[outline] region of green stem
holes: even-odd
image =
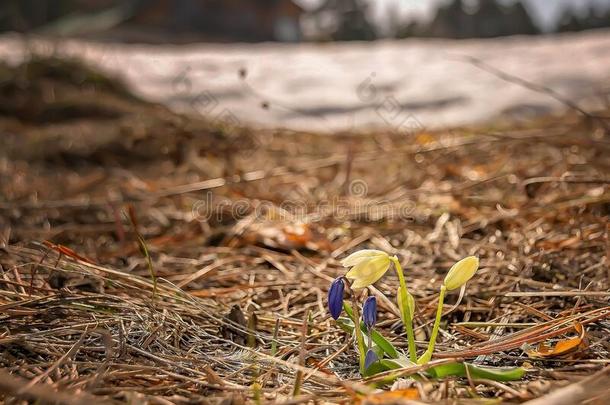
[[[407,333],[408,343],[409,357],[411,361],[415,363],[417,361],[417,357],[414,334],[413,325],[413,320],[410,312],[406,305],[402,305],[401,314],[404,325]],[[395,255],[390,259],[392,260],[399,279],[400,287],[399,287],[402,291],[402,295],[406,297],[408,292],[403,272],[402,267],[397,257]]]
[[[365,368],[365,360],[366,352],[364,340],[360,327],[358,327],[360,324],[360,317],[358,307],[358,303],[356,299],[355,294],[352,294],[353,304],[353,309],[352,307],[354,322],[354,328],[356,336],[356,340],[359,352],[359,363],[360,373],[364,376]]]
[[[423,364],[428,362],[431,358],[435,345],[440,325],[441,318],[442,316],[444,299],[446,291],[446,287],[443,285],[441,287],[438,304],[435,320],[431,336],[429,341],[427,350],[418,361],[418,364]]]

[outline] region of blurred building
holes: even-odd
[[[0,3],[0,30],[25,32],[43,29],[48,33],[51,26],[57,32],[76,35],[89,34],[91,30],[102,28],[107,31],[119,31],[127,35],[137,35],[139,31],[144,38],[148,32],[164,33],[171,39],[172,35],[183,36],[188,34],[192,39],[227,41],[245,41],[249,42],[262,41],[300,41],[302,37],[300,19],[304,11],[300,6],[290,0],[79,0],[5,0]]]

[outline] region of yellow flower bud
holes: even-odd
[[[404,312],[403,306],[407,308],[410,315],[411,320],[414,320],[415,301],[413,296],[407,290],[406,297],[403,293],[403,289],[399,289],[397,296],[397,302],[400,310],[401,316]],[[403,320],[404,323],[408,320]]]
[[[447,290],[451,291],[461,287],[473,277],[477,270],[479,265],[479,259],[474,256],[469,256],[459,261],[453,265],[447,274],[444,280],[444,284]]]
[[[387,253],[377,250],[361,250],[350,255],[342,261],[343,266],[352,268],[346,273],[346,278],[353,280],[351,288],[356,289],[364,288],[371,285],[381,278],[390,267],[391,261]]]

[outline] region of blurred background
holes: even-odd
[[[443,1],[401,0],[366,1],[362,0],[56,0],[4,0],[0,7],[0,58],[11,64],[21,63],[31,53],[76,57],[126,81],[131,91],[144,98],[161,103],[180,112],[194,113],[232,124],[328,131],[381,127],[402,131],[464,125],[500,119],[519,120],[565,111],[565,102],[502,77],[502,73],[554,91],[559,96],[593,108],[605,107],[610,79],[610,0],[447,0]],[[488,68],[475,64],[475,60],[484,62]]]
[[[608,27],[610,23],[610,2],[606,0],[451,0],[447,1],[401,0],[368,1],[364,0],[175,0],[55,0],[4,0],[0,6],[0,30],[90,37],[98,39],[147,42],[226,41],[277,41],[288,42],[311,41],[374,40],[380,38],[430,37],[441,38],[484,38],[523,34],[528,35],[577,31]]]

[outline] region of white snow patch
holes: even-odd
[[[108,44],[78,41],[62,42],[53,49],[82,57],[100,67],[123,76],[137,93],[181,111],[195,112],[236,123],[270,127],[283,127],[301,130],[330,131],[379,126],[397,129],[421,126],[433,128],[478,123],[508,113],[522,115],[562,111],[565,107],[554,99],[500,79],[464,61],[463,56],[474,57],[515,76],[551,88],[572,101],[589,102],[601,93],[607,94],[610,86],[610,31],[593,31],[585,33],[534,37],[516,37],[488,40],[415,40],[317,44],[200,44],[187,46]],[[17,62],[25,56],[20,38],[5,35],[0,40],[0,57]],[[32,47],[51,50],[50,42],[38,41]],[[246,69],[246,79],[240,79],[239,69]]]

